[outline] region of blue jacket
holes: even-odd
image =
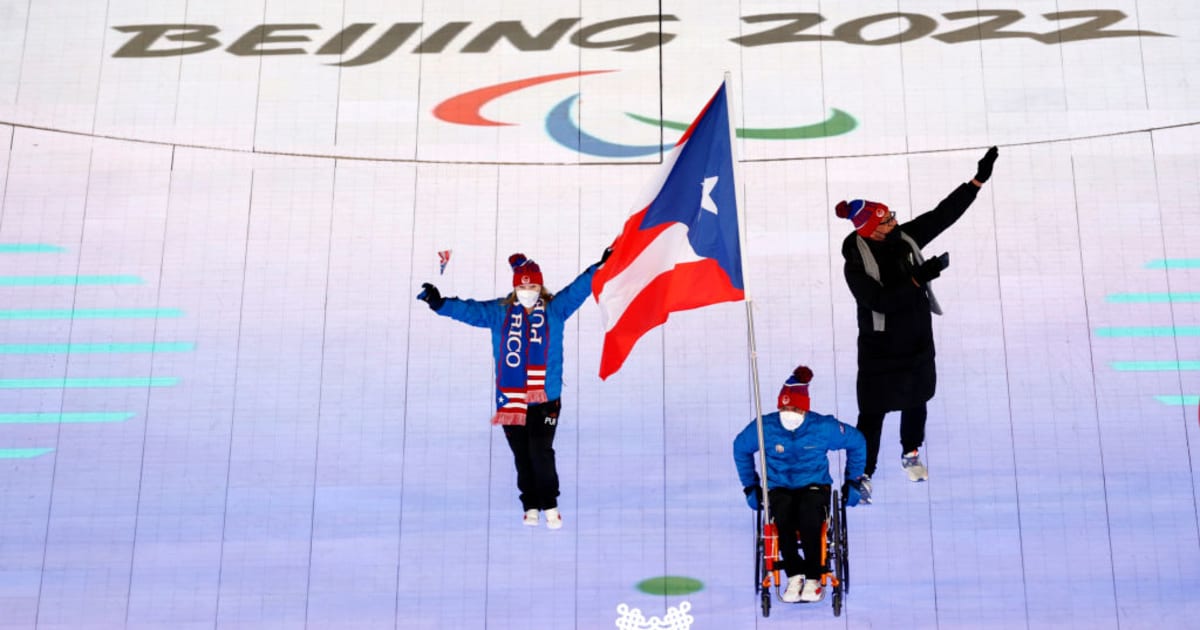
[[[553,297],[546,306],[547,321],[549,328],[549,353],[546,370],[545,390],[550,401],[561,397],[563,355],[562,344],[564,323],[583,303],[591,293],[591,281],[598,265],[593,265]],[[498,365],[501,356],[507,306],[502,303],[505,298],[482,301],[449,297],[436,313],[476,327],[488,328],[492,331],[493,365]]]
[[[813,484],[832,485],[827,451],[845,449],[847,453],[846,477],[855,480],[864,473],[866,454],[865,438],[856,428],[838,421],[835,417],[808,411],[800,427],[792,431],[783,428],[778,411],[766,414],[762,418],[766,451],[768,489],[781,488],[801,488]],[[760,484],[756,468],[759,446],[755,421],[751,421],[734,440],[733,453],[739,479],[743,487]]]

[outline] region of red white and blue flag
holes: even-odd
[[[439,275],[443,274],[446,267],[450,260],[452,250],[445,250],[441,251],[438,251],[439,263],[440,267],[439,271]]]
[[[613,243],[611,256],[593,278],[592,292],[600,308],[605,330],[600,372],[602,380],[618,370],[642,335],[667,321],[670,313],[718,303],[744,300],[738,218],[726,87],[723,83],[665,160],[658,180],[625,224],[622,232]]]

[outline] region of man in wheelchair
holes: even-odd
[[[778,412],[762,415],[762,442],[765,452],[769,515],[777,525],[781,564],[789,579],[782,600],[791,603],[820,601],[824,596],[820,578],[825,572],[822,554],[822,526],[828,517],[832,484],[827,451],[846,449],[845,489],[846,505],[870,504],[870,484],[863,476],[866,456],[866,440],[856,428],[838,421],[835,417],[810,411],[808,385],[814,375],[808,367],[799,366],[783,385],[778,398]],[[753,419],[734,440],[733,451],[736,468],[749,506],[756,511],[762,507],[762,483],[756,471],[755,454],[760,450],[757,423]],[[803,560],[798,553],[797,534],[803,551]]]

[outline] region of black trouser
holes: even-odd
[[[865,436],[867,447],[865,474],[874,476],[879,452],[883,420],[887,412],[860,411],[856,428]],[[924,402],[916,406],[901,410],[901,418],[900,433],[902,452],[906,453],[916,449],[922,445],[925,437],[925,427],[927,416],[927,408]]]
[[[770,510],[777,527],[779,538],[779,547],[782,558],[782,567],[788,576],[804,575],[807,579],[819,579],[825,572],[823,560],[823,543],[821,533],[822,526],[827,518],[831,492],[830,485],[814,485],[801,488],[776,488],[769,491]],[[797,534],[799,535],[799,546],[803,551],[803,560],[798,556]]]
[[[556,507],[559,487],[553,446],[560,406],[559,398],[545,403],[532,405],[528,408],[525,426],[509,425],[503,426],[505,437],[513,453],[517,474],[517,484],[520,491],[520,500],[524,510],[545,510]]]

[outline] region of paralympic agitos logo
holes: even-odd
[[[569,149],[588,155],[610,158],[626,158],[650,155],[671,150],[672,145],[629,145],[603,139],[582,130],[574,121],[573,109],[581,94],[577,93],[568,96],[552,106],[545,118],[545,130],[555,142]],[[543,84],[576,77],[613,72],[612,70],[595,70],[544,75],[516,80],[472,90],[446,99],[434,108],[433,113],[436,118],[449,123],[474,126],[505,126],[513,123],[492,120],[483,116],[480,110],[490,102],[511,93]],[[842,110],[834,109],[826,120],[802,126],[775,128],[737,128],[736,136],[748,139],[780,140],[810,139],[846,134],[858,126],[855,118]],[[686,130],[688,123],[656,119],[626,111],[626,116],[637,122],[682,132]]]

